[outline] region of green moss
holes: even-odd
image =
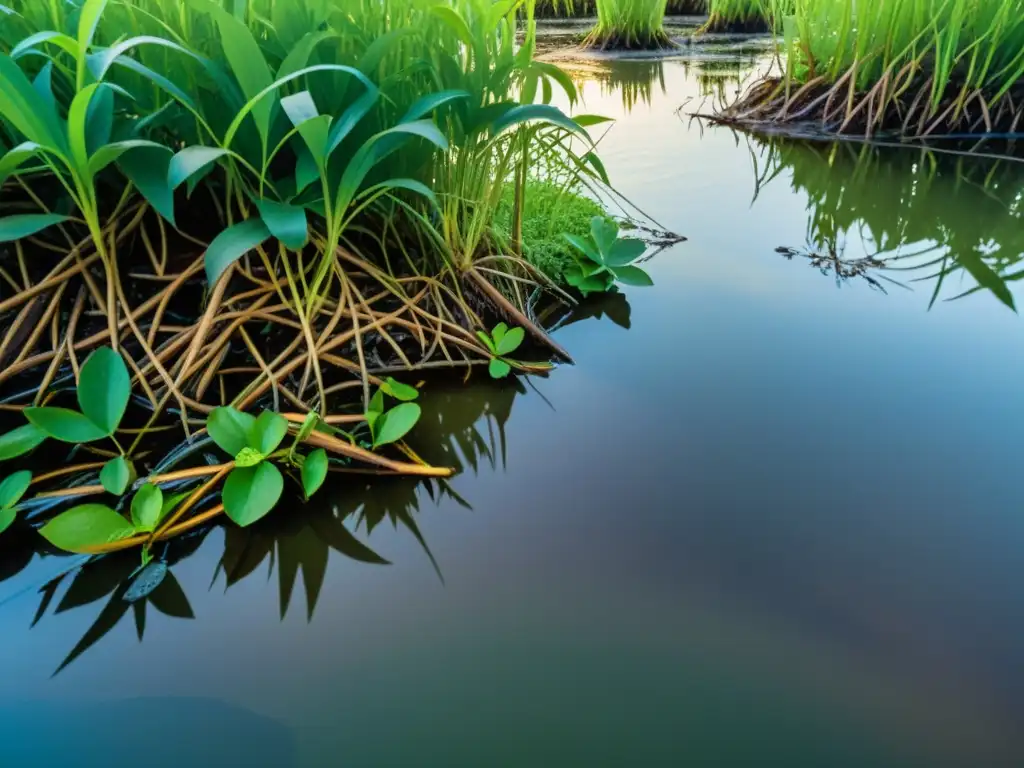
[[[607,214],[600,204],[578,192],[550,182],[532,180],[527,183],[523,224],[524,258],[556,282],[564,284],[563,274],[566,268],[574,263],[571,248],[563,234],[583,235],[589,234],[591,218]],[[499,236],[510,238],[513,206],[513,186],[507,185],[495,219],[495,229]]]

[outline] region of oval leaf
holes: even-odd
[[[107,437],[108,433],[99,427],[82,414],[69,409],[54,407],[25,408],[24,414],[31,423],[48,436],[65,442],[78,444],[92,442]]]
[[[490,361],[489,368],[489,372],[492,378],[499,379],[505,378],[511,371],[509,364],[502,360],[495,358]]]
[[[252,524],[270,512],[280,497],[283,490],[283,477],[278,469],[272,463],[264,462],[255,467],[234,469],[228,476],[223,489],[222,496],[226,514],[237,524],[244,527]]]
[[[104,347],[93,352],[82,367],[77,394],[79,404],[84,415],[107,435],[113,434],[122,419],[128,404],[131,392],[130,378],[125,364],[120,356],[110,348]]]
[[[131,509],[131,518],[136,531],[143,532],[152,532],[159,521],[163,507],[163,494],[161,489],[155,485],[147,483],[138,490],[132,500]]]
[[[653,281],[647,273],[638,267],[628,266],[617,268],[613,270],[615,276],[618,281],[624,284],[634,286],[653,286]]]
[[[53,545],[65,551],[87,553],[102,545],[117,541],[132,535],[134,530],[130,523],[110,507],[100,504],[85,504],[70,509],[55,518],[40,529],[40,533]]]
[[[0,508],[0,533],[6,530],[15,520],[17,512],[15,508]]]
[[[245,448],[249,446],[249,436],[256,422],[254,417],[231,407],[218,407],[213,410],[207,421],[207,430],[210,436],[219,447],[234,458]]]
[[[67,221],[69,217],[57,214],[18,214],[0,218],[0,242],[12,242],[35,234],[51,226]]]
[[[280,444],[288,432],[288,421],[280,415],[271,411],[263,411],[256,420],[251,430],[249,446],[258,451],[264,456],[271,454]]]
[[[398,381],[389,376],[380,387],[382,391],[400,401],[411,401],[417,399],[419,395],[419,391],[414,387]]]
[[[106,463],[100,471],[100,481],[105,490],[114,495],[121,496],[125,491],[131,479],[131,464],[122,456],[117,456]]]
[[[517,327],[509,330],[503,336],[497,344],[497,354],[500,356],[506,356],[514,352],[522,343],[526,334],[522,328]]]
[[[205,264],[208,283],[211,289],[224,272],[244,254],[260,245],[272,236],[265,222],[258,218],[252,218],[228,228],[215,237],[208,247],[205,258]]]
[[[322,449],[317,449],[308,455],[304,460],[301,471],[302,484],[307,499],[316,493],[323,484],[327,476],[329,463],[326,452]]]
[[[28,488],[32,478],[32,473],[26,469],[15,473],[4,479],[0,484],[0,509],[8,509],[15,506]]]
[[[46,439],[46,433],[33,424],[29,423],[6,433],[0,435],[0,461],[15,458],[31,451]]]
[[[415,425],[421,416],[421,407],[414,403],[404,403],[383,414],[377,421],[375,426],[376,434],[373,446],[377,447],[401,440]]]

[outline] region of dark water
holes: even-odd
[[[860,156],[858,146],[776,146],[689,124],[674,111],[690,97],[734,85],[728,62],[591,64],[585,77],[586,109],[621,118],[600,145],[618,188],[664,225],[691,238],[648,263],[656,288],[632,289],[558,332],[579,363],[524,386],[432,387],[419,437],[427,457],[465,468],[446,492],[350,477],[320,507],[287,509],[255,532],[215,529],[174,555],[169,576],[140,607],[129,608],[118,585],[136,563],[112,558],[67,576],[46,592],[38,588],[75,561],[37,555],[27,564],[7,542],[0,585],[0,765],[7,766],[788,766],[1011,766],[1024,764],[1024,515],[1018,453],[1024,420],[1020,318],[989,290],[948,299],[1015,270],[1022,253],[1021,175],[1011,167],[907,153]],[[774,252],[778,246],[815,250],[815,254]],[[834,266],[851,275],[837,288]]]

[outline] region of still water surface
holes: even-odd
[[[170,576],[143,605],[128,607],[118,586],[135,562],[110,558],[39,591],[69,560],[4,554],[0,599],[0,766],[655,766],[1017,766],[1024,764],[1024,516],[1018,451],[1024,427],[1022,330],[1018,316],[987,290],[949,301],[995,271],[1011,275],[1024,250],[1019,207],[1024,178],[1009,167],[931,159],[913,152],[860,156],[857,146],[774,145],[691,124],[675,112],[689,98],[735,84],[727,78],[743,65],[718,56],[709,61],[593,62],[577,67],[587,110],[619,118],[600,146],[618,189],[658,221],[690,238],[646,264],[657,286],[626,291],[558,331],[578,362],[530,385],[431,386],[417,435],[428,458],[464,467],[447,492],[388,481],[370,489],[355,475],[321,507],[288,509],[252,534],[215,528],[173,559]],[[852,275],[838,286],[831,262],[774,250],[781,246],[841,257]]]

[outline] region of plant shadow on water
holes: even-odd
[[[68,562],[39,588],[32,629],[49,617],[77,610],[94,612],[95,619],[53,671],[55,676],[100,642],[130,614],[139,642],[146,637],[147,619],[154,611],[172,619],[191,620],[198,616],[173,569],[206,545],[222,548],[210,578],[210,589],[222,582],[225,591],[259,572],[276,579],[280,620],[284,620],[296,597],[296,584],[301,580],[306,621],[312,622],[324,585],[332,553],[366,565],[391,565],[372,548],[372,532],[382,524],[403,528],[417,541],[442,584],[444,575],[417,523],[425,500],[439,505],[446,499],[470,511],[473,507],[447,480],[393,476],[371,470],[344,468],[336,469],[323,490],[304,505],[295,504],[290,513],[270,516],[247,528],[221,523],[208,525],[160,544],[150,565],[140,569],[137,553],[123,550],[87,560],[53,548],[28,525],[16,525],[0,542],[0,583],[11,580],[36,563],[38,556]],[[514,378],[501,382],[480,379],[469,387],[438,377],[423,397],[423,416],[417,432],[416,446],[424,459],[456,468],[458,474],[506,469],[506,428],[516,397],[528,391],[523,379]],[[580,303],[573,311],[543,318],[558,327],[606,315],[623,328],[630,326],[630,306],[622,294],[613,292]]]
[[[986,290],[1010,308],[1016,308],[1010,286],[1024,275],[1019,267],[1024,257],[1024,231],[1021,208],[1024,175],[1018,162],[944,153],[927,148],[894,150],[850,143],[831,144],[751,137],[749,143],[755,166],[760,165],[755,182],[755,199],[766,186],[788,176],[793,189],[806,194],[809,202],[805,247],[799,249],[787,244],[775,249],[787,258],[804,255],[811,266],[835,277],[837,285],[858,278],[874,288],[884,288],[881,281],[907,289],[922,283],[928,292],[930,308],[940,299],[953,300]],[[857,240],[866,256],[850,259],[842,257],[848,241]],[[766,150],[765,160],[758,164],[758,153]]]

